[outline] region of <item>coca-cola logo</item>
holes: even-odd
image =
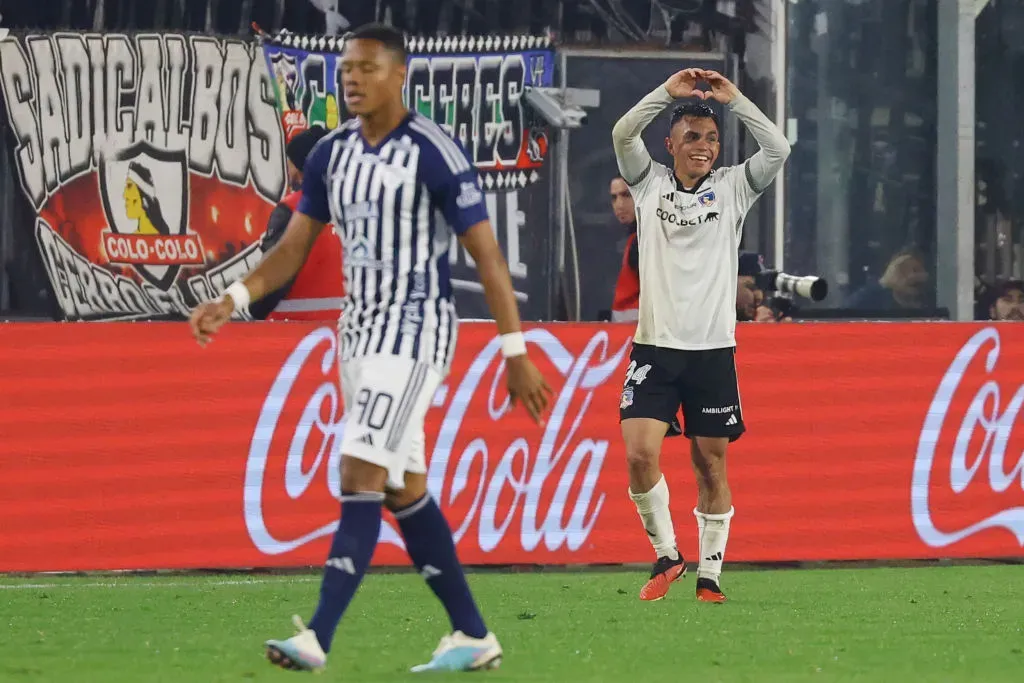
[[[428,455],[428,490],[446,510],[457,542],[475,527],[478,547],[486,553],[497,548],[518,519],[518,545],[527,552],[540,548],[578,550],[584,545],[604,505],[606,495],[595,487],[609,447],[608,439],[595,439],[587,433],[586,419],[595,391],[619,371],[630,341],[613,350],[607,332],[597,330],[576,356],[554,334],[544,329],[532,329],[525,338],[564,379],[544,428],[532,436],[518,431],[507,445],[510,432],[494,424],[510,418],[499,339],[494,337],[471,362],[454,387],[442,385],[434,399],[434,407],[445,407],[432,451]],[[336,333],[325,327],[311,332],[296,347],[281,368],[264,401],[250,445],[244,484],[244,517],[251,541],[262,552],[271,556],[290,552],[337,529],[336,508],[324,509],[322,524],[310,524],[304,532],[280,538],[270,531],[266,517],[269,471],[282,467],[271,445],[291,434],[283,464],[283,485],[287,499],[298,500],[312,489],[319,473],[334,499],[340,498],[340,445],[345,427],[338,382]],[[294,426],[281,423],[285,406],[303,398],[294,396],[300,377],[312,372],[320,378]],[[493,430],[472,429],[476,436],[467,440],[467,413],[472,410],[475,423],[480,423],[483,408]],[[404,547],[398,532],[385,522],[379,541]],[[483,390],[487,391],[485,406],[480,406]]]
[[[1002,527],[1013,533],[1020,544],[1024,547],[1024,507],[1008,507],[958,529],[940,530],[934,521],[933,498],[937,492],[933,488],[933,476],[938,482],[944,455],[939,446],[950,444],[946,437],[947,421],[955,425],[955,419],[950,414],[952,404],[962,405],[965,401],[964,386],[978,355],[983,355],[985,379],[968,404],[958,426],[949,457],[949,490],[942,493],[964,496],[987,460],[987,485],[991,494],[1003,494],[1015,484],[1024,491],[1024,452],[1010,455],[1017,460],[1007,472],[1007,452],[1024,400],[1024,385],[1016,386],[1004,409],[999,383],[993,378],[1001,350],[1000,335],[994,327],[988,327],[975,334],[960,350],[947,370],[932,399],[919,439],[911,486],[911,507],[914,526],[921,539],[931,547],[946,547],[986,529]]]

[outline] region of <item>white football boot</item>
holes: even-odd
[[[296,635],[283,641],[269,640],[265,642],[267,658],[274,664],[285,669],[317,672],[323,670],[326,664],[326,655],[322,649],[314,631],[306,627],[299,616],[293,616],[293,622],[298,631]]]
[[[414,672],[437,671],[473,671],[497,668],[501,663],[503,651],[494,633],[489,633],[483,638],[472,638],[459,631],[455,632],[442,638],[429,663],[415,666],[410,670]]]

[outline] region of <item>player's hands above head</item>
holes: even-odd
[[[190,316],[189,323],[194,337],[200,345],[204,346],[212,340],[212,336],[229,320],[234,308],[234,303],[227,297],[223,300],[216,300],[203,303],[194,309]]]
[[[546,410],[553,391],[526,354],[506,359],[507,383],[512,407],[521,402],[537,424],[543,425],[542,415]]]
[[[708,83],[711,89],[703,95],[705,99],[713,99],[723,104],[728,104],[736,97],[740,94],[738,88],[728,79],[716,71],[710,70],[703,70],[703,80]]]
[[[704,100],[706,94],[697,88],[697,84],[703,77],[704,71],[700,69],[691,68],[682,70],[672,75],[664,84],[664,86],[670,95],[675,98],[697,97]]]

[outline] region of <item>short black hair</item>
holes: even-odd
[[[704,102],[693,102],[681,105],[673,109],[670,122],[670,132],[679,121],[687,117],[696,118],[710,118],[715,124],[719,132],[721,132],[721,124],[718,116],[712,108]]]
[[[329,133],[323,126],[318,125],[314,125],[294,137],[286,146],[286,156],[299,170],[303,170],[306,160],[313,149],[320,140]]]
[[[347,40],[361,39],[379,42],[388,50],[394,53],[401,58],[403,63],[407,58],[405,35],[394,27],[380,23],[371,23],[360,27],[346,35]]]
[[[988,293],[989,295],[989,307],[993,306],[1002,298],[1014,291],[1019,291],[1024,295],[1024,283],[1020,280],[1011,279],[999,281],[993,285]]]

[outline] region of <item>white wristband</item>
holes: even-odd
[[[524,336],[522,332],[515,332],[501,335],[502,354],[505,358],[509,358],[526,354],[526,344]]]
[[[230,296],[234,305],[234,311],[247,310],[250,303],[250,293],[246,286],[240,281],[236,281],[225,290],[224,294]]]

